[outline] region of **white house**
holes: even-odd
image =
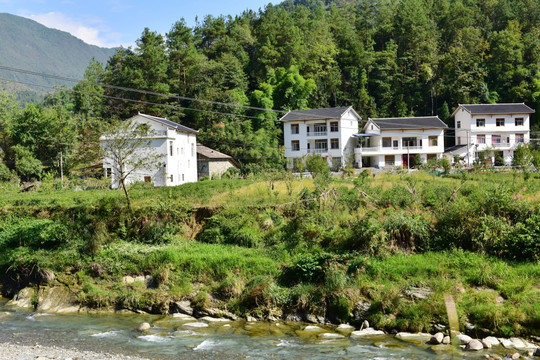
[[[326,158],[332,168],[337,170],[345,164],[354,154],[355,140],[352,136],[358,132],[358,125],[361,118],[351,106],[332,108],[290,111],[279,120],[283,123],[284,131],[285,156],[288,161],[288,168],[294,167],[296,162],[306,155],[311,154],[318,154]]]
[[[139,114],[127,120],[135,126],[144,125],[148,127],[150,135],[148,137],[149,146],[142,146],[133,153],[132,159],[138,156],[144,156],[151,153],[156,159],[152,164],[143,168],[135,168],[126,179],[126,184],[140,181],[150,182],[157,186],[174,186],[197,181],[197,154],[196,137],[199,132],[166,119],[139,113]],[[113,157],[104,157],[103,164],[105,177],[110,177],[113,189],[119,187],[117,160]],[[105,150],[111,137],[101,137],[102,146]]]
[[[460,104],[452,115],[455,119],[455,131],[456,145],[466,145],[465,160],[469,166],[478,158],[478,151],[488,151],[488,156],[494,165],[508,165],[512,163],[514,151],[520,143],[530,143],[530,114],[536,112],[523,103],[510,103],[508,104]]]
[[[358,146],[354,149],[356,166],[361,167],[392,167],[397,166],[410,167],[418,154],[423,163],[432,158],[440,158],[444,152],[444,130],[448,127],[436,116],[428,116],[426,117],[388,118],[370,118],[363,128],[363,133],[354,135],[358,140]]]

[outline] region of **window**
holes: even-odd
[[[399,141],[397,140],[393,140],[393,145],[392,145],[394,149],[398,149],[399,147]]]
[[[330,131],[333,132],[338,132],[338,122],[331,122],[330,125]]]
[[[173,174],[171,174],[170,177],[170,181],[173,182]]]
[[[428,142],[429,146],[438,146],[438,136],[429,136],[428,138]]]
[[[524,124],[524,119],[522,118],[516,118],[515,121],[515,126],[523,126]]]
[[[330,140],[330,148],[333,149],[339,149],[339,139],[337,138],[335,138]]]
[[[327,129],[326,124],[322,123],[320,124],[315,124],[314,127],[315,136],[320,135],[326,135]]]
[[[392,144],[391,139],[390,137],[383,137],[382,140],[382,146],[385,147],[389,147],[393,146],[390,144]]]
[[[293,140],[292,139],[291,144],[292,151],[299,151],[300,149],[300,144],[299,140]]]
[[[291,134],[299,134],[299,124],[291,124]]]
[[[151,176],[144,176],[144,182],[149,182],[147,183],[151,182]]]
[[[173,156],[173,141],[170,141],[169,146],[170,152],[170,156]]]
[[[316,140],[315,143],[315,149],[316,153],[322,153],[327,152],[328,148],[328,145],[327,140]]]
[[[426,160],[428,161],[433,159],[437,159],[437,154],[426,154]]]
[[[457,140],[457,145],[461,145],[461,137],[458,137]]]
[[[109,178],[112,176],[112,168],[106,168],[106,177]]]
[[[495,144],[500,144],[502,142],[501,137],[500,135],[492,135],[492,143]]]
[[[497,127],[501,127],[505,126],[505,119],[503,118],[497,118],[496,121],[496,125]]]
[[[395,156],[393,155],[385,155],[385,165],[389,166],[393,166],[395,163]]]
[[[479,127],[485,127],[485,119],[477,119],[476,122],[476,126]]]
[[[182,174],[182,182],[184,182],[184,178],[185,180],[184,175],[184,174]]]
[[[477,143],[480,144],[485,144],[486,142],[486,140],[485,135],[478,135],[476,136],[477,140]]]
[[[192,143],[191,146],[191,156],[195,156],[195,144]]]
[[[516,139],[516,143],[524,143],[524,134],[516,134],[515,137]]]
[[[461,128],[461,121],[457,121],[456,124],[456,128]]]

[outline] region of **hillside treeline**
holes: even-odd
[[[67,119],[60,106],[77,120],[68,125],[77,128],[78,137],[62,148],[65,154],[72,153],[71,164],[88,162],[90,157],[82,153],[92,148],[104,124],[130,117],[138,111],[168,118],[201,131],[200,142],[231,155],[243,164],[252,163],[265,166],[283,165],[280,147],[281,124],[276,121],[283,114],[260,109],[294,109],[352,105],[363,118],[437,114],[452,127],[451,111],[460,103],[524,102],[536,109],[536,119],[540,113],[540,0],[379,0],[324,1],[318,0],[289,0],[277,5],[269,5],[258,12],[248,11],[236,16],[206,17],[190,28],[181,17],[164,36],[145,27],[134,48],[121,49],[104,64],[91,62],[83,80],[75,87],[76,93],[56,95],[43,106],[54,106],[59,119]],[[250,106],[254,108],[229,106],[223,103]],[[186,98],[203,99],[207,102],[193,101]],[[143,92],[130,91],[125,88],[136,88]],[[16,153],[8,151],[13,162]],[[178,97],[168,97],[160,94],[170,94]],[[95,83],[110,85],[103,88]]]

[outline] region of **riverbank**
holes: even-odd
[[[120,310],[156,314],[181,313],[189,315],[268,320],[307,321],[315,323],[349,323],[358,326],[366,319],[375,327],[387,331],[433,332],[447,323],[443,297],[452,293],[457,306],[461,331],[479,338],[489,335],[505,337],[540,335],[540,243],[539,179],[522,180],[511,174],[477,174],[440,178],[424,174],[396,175],[381,174],[373,177],[363,175],[353,179],[331,179],[326,182],[296,179],[205,181],[173,188],[151,189],[132,188],[133,212],[129,212],[117,191],[91,191],[18,194],[8,194],[0,207],[0,267],[2,292],[10,298],[23,297],[25,306],[42,311],[56,311],[51,299],[59,299],[58,287],[73,310]]]

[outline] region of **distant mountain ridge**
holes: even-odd
[[[113,48],[103,48],[88,44],[66,32],[46,27],[30,19],[6,13],[0,13],[0,66],[4,66],[41,73],[77,79],[81,79],[87,66],[92,58],[106,65],[109,58],[117,51]],[[76,84],[71,82],[63,83],[57,80],[0,69],[0,78],[32,84],[50,86],[64,84],[71,87]],[[0,89],[21,94],[30,89],[37,91],[45,91],[46,89],[8,82],[0,79]]]

